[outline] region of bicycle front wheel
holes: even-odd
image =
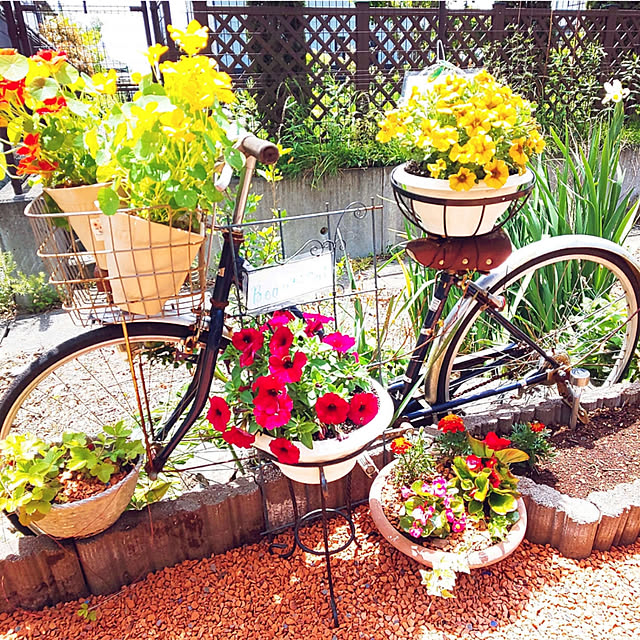
[[[639,328],[638,315],[640,284],[640,272],[629,254],[610,241],[588,236],[565,236],[543,240],[515,253],[503,267],[477,281],[493,295],[504,296],[506,305],[502,314],[523,331],[548,353],[574,367],[584,367],[591,373],[591,387],[604,387],[620,381],[628,370],[635,352]],[[533,349],[510,334],[475,301],[463,300],[453,310],[445,322],[454,334],[437,355],[436,376],[431,377],[429,390],[439,403],[466,397],[503,386],[544,370],[546,363]],[[557,393],[554,387],[539,386],[518,391],[523,404]]]
[[[135,377],[132,375],[122,325],[109,325],[68,340],[36,360],[12,384],[0,402],[0,439],[6,438],[9,433],[30,433],[47,441],[59,440],[62,432],[81,432],[94,436],[105,426],[122,421],[137,430],[141,423],[137,396],[140,397],[144,422],[153,429],[162,424],[173,411],[192,379],[196,368],[199,350],[192,342],[193,332],[189,327],[165,322],[128,323],[127,327]]]

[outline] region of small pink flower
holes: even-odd
[[[426,526],[427,518],[423,507],[419,506],[412,510],[411,516],[416,520],[420,522],[422,526]]]
[[[454,512],[450,509],[446,508],[448,509],[445,509],[445,514],[448,522],[453,524],[456,520],[456,518]]]
[[[433,494],[437,497],[444,498],[447,494],[447,488],[446,481],[443,477],[439,477],[434,480],[432,484],[432,488],[431,490]]]
[[[421,491],[424,493],[431,493],[432,491],[432,485],[429,484],[425,482],[426,483],[423,483],[421,487]]]
[[[351,349],[355,344],[355,338],[336,332],[335,332],[326,336],[322,340],[323,342],[330,345],[333,349],[344,354]]]
[[[431,505],[426,509],[425,514],[425,515],[427,519],[431,518],[434,514],[435,512],[435,508]]]
[[[400,490],[403,500],[406,500],[411,497],[415,495],[415,494],[409,487],[403,486]]]
[[[459,532],[464,531],[466,527],[466,521],[462,518],[453,522],[452,521],[451,528],[452,532],[456,533]]]
[[[416,522],[414,522],[408,532],[412,537],[418,538],[422,536],[423,531],[419,524]]]

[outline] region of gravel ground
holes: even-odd
[[[265,543],[250,545],[199,561],[189,561],[159,572],[112,595],[88,598],[87,603],[97,613],[97,621],[88,624],[76,613],[83,601],[68,603],[39,612],[18,611],[11,615],[0,614],[0,638],[7,640],[47,639],[120,640],[147,638],[173,640],[198,638],[216,640],[278,639],[341,640],[448,640],[460,638],[490,638],[496,640],[636,639],[640,633],[640,542],[608,553],[595,553],[587,560],[567,560],[550,548],[525,542],[510,558],[490,568],[459,577],[455,599],[443,600],[427,596],[418,576],[418,565],[389,545],[374,529],[365,506],[356,513],[358,547],[353,545],[333,558],[333,570],[341,627],[331,628],[324,563],[316,557],[298,551],[289,561],[270,556]],[[346,526],[333,525],[331,539],[335,546],[346,534]],[[320,529],[318,524],[306,533],[305,541],[320,542]],[[290,532],[279,537],[288,543]]]

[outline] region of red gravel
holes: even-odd
[[[89,605],[97,611],[97,621],[88,624],[76,614],[82,600],[38,612],[20,612],[0,615],[0,639],[5,640],[31,639],[136,640],[143,638],[229,640],[277,639],[334,640],[435,640],[459,638],[489,638],[497,640],[609,639],[613,640],[637,639],[640,632],[640,543],[605,553],[596,553],[582,562],[564,558],[552,549],[525,542],[511,557],[489,569],[458,577],[457,599],[445,600],[428,597],[419,583],[418,565],[387,544],[374,529],[365,507],[356,514],[359,547],[353,545],[333,558],[334,580],[342,626],[332,630],[323,560],[297,551],[289,561],[270,556],[265,543],[246,546],[205,560],[184,562],[176,567],[165,569],[110,596],[89,598]],[[333,543],[346,534],[345,526],[333,526]],[[320,532],[317,525],[307,535],[320,541]],[[288,533],[280,538],[288,543]]]

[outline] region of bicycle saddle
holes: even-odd
[[[444,238],[433,236],[410,241],[405,247],[410,257],[426,267],[457,272],[475,271],[482,272],[488,272],[505,262],[513,250],[509,237],[504,230],[500,229],[487,234],[478,236],[451,238]]]

